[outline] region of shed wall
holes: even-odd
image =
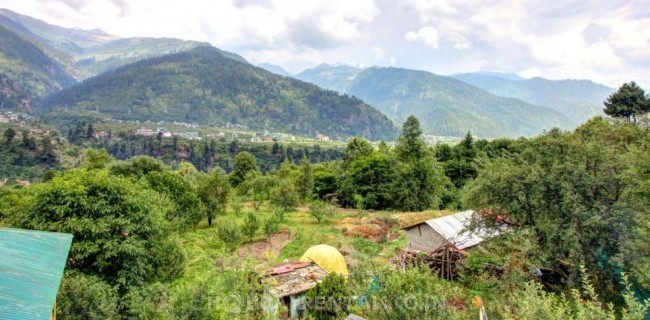
[[[447,242],[447,240],[427,224],[422,224],[415,226],[408,230],[406,230],[407,236],[407,248],[417,250],[428,252],[433,251]]]

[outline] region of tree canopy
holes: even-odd
[[[605,108],[603,111],[608,115],[615,117],[622,117],[629,121],[636,121],[637,117],[650,112],[650,100],[643,89],[638,86],[633,80],[632,82],[623,84],[616,92],[607,97],[607,98],[604,102]]]

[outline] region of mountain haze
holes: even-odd
[[[266,70],[270,72],[281,76],[285,76],[289,77],[293,75],[280,66],[274,64],[266,63],[262,63],[256,66],[258,66],[258,67]]]
[[[424,131],[429,134],[448,136],[461,136],[468,132],[481,137],[502,137],[533,136],[553,127],[570,128],[576,125],[558,112],[547,107],[532,105],[517,99],[496,96],[473,86],[449,77],[435,75],[428,72],[394,68],[369,68],[360,73],[351,84],[348,93],[362,99],[381,111],[396,122],[401,122],[412,114],[419,118]]]
[[[537,78],[517,80],[503,77],[490,73],[481,72],[455,75],[454,78],[483,89],[493,94],[508,97],[517,98],[530,103],[549,107],[565,115],[579,124],[595,115],[602,114],[603,102],[614,89],[586,80],[549,80],[537,77]]]
[[[147,58],[185,51],[200,46],[209,46],[208,43],[167,38],[153,38],[147,37],[121,38],[107,33],[99,29],[89,30],[66,28],[49,24],[43,21],[26,16],[4,9],[0,9],[0,24],[20,35],[27,40],[42,48],[54,60],[66,68],[66,71],[79,81],[112,69]],[[245,59],[238,55],[223,51],[223,56],[247,63]]]
[[[276,75],[259,68],[223,56],[220,50],[207,47],[198,47],[190,51],[144,60],[86,80],[80,84],[62,91],[50,97],[46,103],[48,110],[64,113],[66,109],[72,114],[98,113],[121,119],[144,120],[174,120],[207,124],[222,125],[228,122],[243,124],[255,129],[265,129],[311,135],[318,131],[325,134],[341,137],[356,135],[375,140],[396,138],[397,129],[388,118],[359,99],[338,94],[301,81]]]

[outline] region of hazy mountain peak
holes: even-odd
[[[452,75],[452,77],[463,76],[469,76],[474,75],[483,76],[487,76],[499,78],[514,81],[520,81],[527,80],[527,78],[522,77],[514,73],[501,72],[493,71],[487,71],[481,70],[483,71],[479,71],[468,73],[463,73]]]
[[[283,76],[292,76],[292,74],[287,71],[282,67],[281,66],[269,63],[261,63],[256,66],[263,69],[264,69],[272,73]]]

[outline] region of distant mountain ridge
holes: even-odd
[[[453,77],[467,83],[483,89],[493,94],[506,97],[517,98],[533,104],[549,107],[560,112],[577,123],[581,123],[595,115],[602,115],[603,102],[609,94],[613,93],[615,89],[586,80],[550,80],[539,78],[513,80],[490,73],[479,73],[456,74]]]
[[[227,122],[242,124],[258,130],[267,129],[275,131],[312,135],[317,131],[335,137],[361,136],[373,140],[394,139],[399,131],[388,118],[359,99],[322,89],[314,85],[291,78],[279,76],[259,68],[223,56],[222,51],[209,47],[198,47],[189,51],[143,60],[88,79],[79,84],[54,94],[47,99],[45,105],[49,112],[79,115],[85,114],[110,116],[118,119],[179,121],[218,125],[223,125]]]
[[[347,93],[350,85],[355,78],[363,69],[346,65],[332,65],[324,63],[313,68],[307,69],[295,75],[294,77],[300,80],[312,83],[324,88],[342,93]]]
[[[148,37],[122,38],[107,33],[99,29],[89,30],[66,28],[54,25],[5,9],[0,9],[0,25],[11,30],[39,47],[54,60],[64,66],[67,72],[79,81],[112,69],[147,58],[185,51],[200,46],[210,46],[208,43],[167,38],[152,38]],[[248,63],[244,58],[236,54],[223,51],[223,55],[229,58]]]
[[[281,76],[285,76],[289,77],[293,75],[280,66],[274,64],[266,63],[262,63],[257,65],[258,67],[270,72]]]
[[[502,137],[533,136],[553,127],[565,129],[572,128],[575,124],[558,112],[547,107],[532,105],[517,99],[495,96],[483,90],[450,77],[440,76],[427,72],[396,68],[380,68],[375,67],[366,69],[359,74],[350,85],[348,93],[366,101],[398,123],[403,121],[411,114],[419,118],[425,133],[444,136],[462,136],[469,131],[476,136],[489,138]]]

